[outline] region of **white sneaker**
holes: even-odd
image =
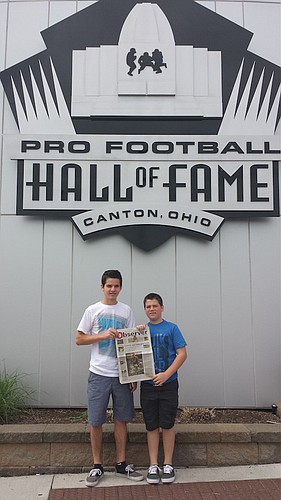
[[[127,478],[134,481],[141,481],[144,479],[142,474],[136,471],[134,468],[133,464],[130,464],[123,466],[123,468],[118,467],[118,463],[117,465],[116,463],[115,470],[116,475],[122,474],[123,475]]]
[[[163,472],[161,480],[162,480],[162,483],[172,483],[175,479],[175,473],[173,465],[167,464],[163,466]]]
[[[160,472],[161,470],[157,464],[154,464],[150,466],[148,470],[146,479],[149,484],[156,484],[160,483]]]

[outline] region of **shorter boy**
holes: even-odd
[[[162,319],[162,313],[164,309],[162,297],[156,293],[149,293],[144,299],[144,309],[149,320],[148,325],[150,329],[155,368],[155,375],[152,380],[141,382],[141,405],[147,432],[147,436],[150,464],[147,474],[147,482],[151,484],[158,484],[162,479],[162,483],[172,483],[175,479],[175,473],[173,465],[173,454],[175,442],[175,432],[174,427],[178,404],[178,370],[187,358],[186,342],[177,325]],[[162,472],[158,464],[158,457],[160,434],[160,428],[162,428],[162,437],[164,453],[164,463]]]

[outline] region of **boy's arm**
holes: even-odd
[[[90,335],[83,332],[79,330],[77,330],[76,337],[75,341],[77,345],[90,345],[105,339],[115,339],[116,334],[117,330],[111,328],[101,333]]]
[[[174,361],[173,362],[165,372],[161,372],[156,374],[153,378],[152,380],[154,381],[155,385],[161,385],[167,381],[182,365],[187,358],[187,351],[185,346],[176,350],[177,355]]]

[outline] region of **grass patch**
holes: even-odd
[[[0,423],[5,424],[9,423],[10,419],[27,409],[27,400],[34,392],[24,382],[26,375],[15,371],[8,373],[5,366],[0,371]]]
[[[88,412],[87,409],[83,411],[80,415],[73,417],[71,417],[71,420],[74,421],[82,422],[87,421],[88,416]]]

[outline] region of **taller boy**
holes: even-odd
[[[162,318],[162,313],[164,309],[162,297],[156,293],[149,293],[144,299],[144,309],[149,321],[148,325],[150,330],[154,357],[155,375],[152,380],[141,382],[141,405],[146,426],[150,463],[147,475],[147,483],[160,483],[160,477],[163,483],[172,483],[175,479],[175,474],[173,466],[173,455],[175,440],[174,426],[178,404],[178,376],[177,371],[185,361],[187,356],[185,340],[176,324],[167,321]],[[164,452],[164,462],[162,474],[158,464],[158,456],[160,432],[161,427]]]
[[[108,270],[103,273],[101,280],[101,287],[103,294],[103,299],[87,308],[78,326],[76,341],[76,345],[91,345],[91,355],[88,382],[88,419],[90,426],[91,445],[94,464],[86,480],[86,486],[95,486],[103,475],[102,425],[106,420],[106,412],[110,396],[112,396],[113,406],[114,429],[116,452],[116,462],[115,467],[118,474],[124,474],[130,479],[137,481],[142,480],[143,476],[134,470],[133,465],[127,465],[125,458],[126,450],[127,422],[131,421],[134,416],[133,393],[136,388],[136,383],[121,385],[119,381],[117,360],[115,346],[115,337],[118,329],[130,328],[135,326],[134,314],[129,306],[116,300],[122,288],[122,276],[118,270]]]

